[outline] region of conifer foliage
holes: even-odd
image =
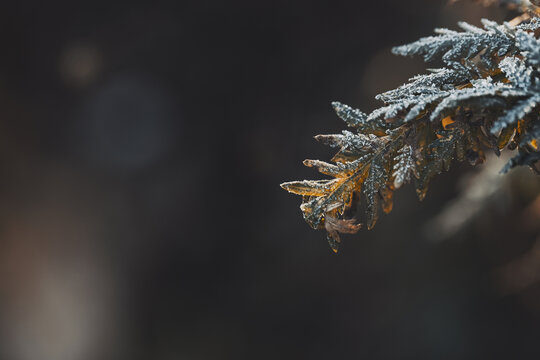
[[[476,165],[485,161],[485,151],[493,151],[498,155],[503,149],[518,150],[516,154],[500,172],[506,172],[517,166],[528,165],[537,173],[536,163],[540,160],[540,150],[537,142],[540,137],[540,42],[537,37],[540,30],[539,9],[526,0],[522,5],[525,12],[517,21],[501,24],[483,19],[482,28],[459,22],[460,31],[436,28],[435,35],[393,49],[394,54],[405,56],[422,56],[427,63],[436,61],[445,66],[438,69],[429,69],[427,74],[414,77],[406,84],[377,96],[384,105],[368,114],[338,102],[332,103],[335,112],[351,129],[338,134],[315,136],[316,140],[337,149],[337,154],[331,159],[331,163],[317,160],[305,160],[304,165],[315,168],[330,179],[296,181],[280,184],[283,189],[303,197],[301,208],[305,221],[314,229],[325,229],[331,249],[337,252],[341,233],[356,233],[361,227],[354,218],[361,202],[365,210],[367,228],[371,229],[376,223],[380,207],[386,214],[392,210],[392,193],[406,183],[414,182],[419,199],[425,197],[431,179],[442,171],[448,169],[454,159]],[[516,5],[519,1],[505,1]]]

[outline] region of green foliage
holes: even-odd
[[[316,136],[318,141],[338,149],[332,164],[316,160],[307,160],[303,163],[332,178],[327,180],[284,182],[282,187],[288,191],[303,196],[301,208],[306,222],[315,229],[326,229],[331,248],[336,252],[340,240],[339,233],[355,233],[360,227],[354,219],[360,199],[364,197],[367,228],[371,229],[376,223],[380,208],[387,213],[392,210],[392,191],[413,180],[420,200],[425,197],[430,180],[442,171],[449,169],[453,159],[476,165],[485,161],[484,151],[491,150],[497,154],[506,147],[518,150],[518,155],[511,159],[501,172],[506,172],[516,166],[527,165],[536,170],[535,164],[540,158],[537,141],[540,137],[539,109],[540,105],[540,43],[534,33],[540,29],[540,19],[530,16],[517,25],[500,24],[482,19],[483,29],[464,23],[458,25],[464,30],[460,32],[438,28],[435,35],[392,49],[395,54],[407,56],[422,56],[426,62],[437,61],[444,63],[444,68],[432,70],[427,74],[414,77],[406,84],[377,96],[385,105],[367,114],[338,102],[332,103],[337,115],[354,131],[344,131],[340,134]]]

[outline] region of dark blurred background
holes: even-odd
[[[435,180],[426,200],[419,203],[411,185],[397,192],[393,214],[382,217],[374,230],[345,237],[341,253],[333,255],[322,232],[312,231],[302,220],[298,198],[278,188],[283,181],[320,176],[300,163],[305,158],[329,159],[333,152],[313,140],[313,135],[340,131],[344,126],[331,110],[330,101],[337,100],[368,111],[378,105],[372,97],[425,70],[421,60],[392,57],[389,48],[431,34],[434,27],[454,26],[459,19],[478,24],[481,16],[501,21],[516,15],[499,8],[485,8],[465,2],[449,6],[443,0],[313,1],[231,1],[203,0],[195,2],[12,1],[0,6],[0,170],[0,360],[181,359],[527,359],[540,357],[540,245],[536,244],[540,231],[540,182],[524,168],[502,178],[497,173],[504,161],[495,158],[475,170],[458,164]]]

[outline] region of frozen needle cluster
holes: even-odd
[[[331,163],[315,160],[306,160],[303,164],[331,177],[325,180],[294,181],[280,184],[285,190],[303,196],[301,209],[308,224],[315,229],[326,229],[332,250],[337,251],[341,233],[356,233],[360,227],[354,219],[360,201],[364,198],[368,230],[375,225],[380,208],[387,213],[392,210],[392,193],[404,184],[413,181],[420,199],[424,198],[431,179],[443,170],[447,170],[454,159],[475,165],[484,162],[486,150],[499,154],[505,147],[518,152],[501,171],[506,172],[516,166],[527,165],[538,171],[534,165],[540,158],[537,141],[540,137],[539,109],[540,105],[540,43],[536,36],[540,27],[540,19],[530,14],[518,25],[500,24],[487,20],[482,20],[483,28],[460,22],[461,31],[437,29],[435,35],[392,49],[395,54],[406,56],[422,56],[426,62],[438,61],[443,67],[412,78],[409,83],[377,96],[384,105],[368,114],[337,102],[332,103],[337,114],[351,129],[340,134],[316,136],[318,140],[338,150]]]

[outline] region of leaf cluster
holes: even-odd
[[[435,35],[423,38],[410,44],[394,48],[392,53],[405,56],[422,56],[426,62],[437,61],[445,66],[412,78],[406,84],[377,96],[384,105],[368,114],[338,102],[332,103],[335,112],[351,129],[338,134],[315,136],[318,141],[337,149],[337,153],[330,162],[305,159],[304,164],[331,178],[323,180],[310,180],[287,182],[280,185],[286,190],[303,197],[301,208],[305,220],[313,228],[326,230],[329,243],[332,249],[337,252],[341,233],[355,233],[361,228],[354,218],[360,206],[365,209],[367,228],[371,229],[376,223],[380,209],[387,213],[391,211],[393,192],[406,183],[413,182],[420,200],[425,197],[431,179],[442,171],[448,169],[454,159],[476,165],[484,162],[486,150],[497,153],[506,148],[519,152],[501,171],[506,172],[516,166],[527,165],[537,171],[535,164],[540,158],[537,141],[540,137],[539,109],[540,105],[540,43],[535,34],[540,28],[540,19],[533,17],[517,25],[501,24],[482,19],[482,28],[465,23],[458,24],[462,31],[435,29]]]

